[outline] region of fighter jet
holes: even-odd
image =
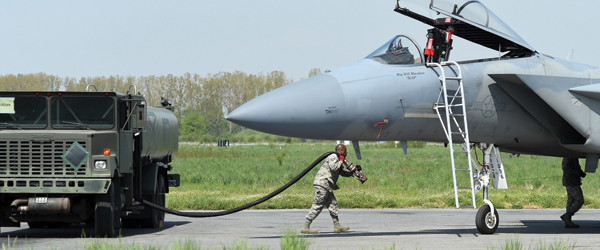
[[[459,191],[467,190],[473,199],[466,206],[476,208],[475,191],[483,189],[483,205],[476,214],[476,226],[481,233],[494,233],[499,225],[499,216],[488,196],[488,187],[508,188],[500,152],[563,157],[586,158],[585,172],[596,172],[600,150],[600,85],[600,68],[576,63],[539,53],[479,1],[430,0],[428,8],[438,15],[433,18],[405,7],[397,0],[395,11],[432,27],[416,37],[427,34],[427,40],[416,40],[407,35],[397,35],[360,61],[353,64],[284,86],[262,95],[242,105],[227,115],[228,120],[251,129],[283,136],[327,140],[351,140],[357,156],[360,160],[359,141],[401,141],[406,154],[406,141],[444,142],[450,149],[456,204],[459,209]],[[498,57],[456,62],[449,60],[454,35],[498,52]],[[483,151],[483,165],[476,164],[470,154],[478,149]],[[461,187],[457,182],[457,176],[466,172],[470,183]],[[465,155],[468,167],[455,163],[460,155]]]

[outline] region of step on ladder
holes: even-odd
[[[433,107],[439,118],[447,138],[450,152],[453,176],[455,198],[456,208],[476,208],[475,191],[473,183],[473,170],[471,154],[472,148],[469,139],[466,112],[462,74],[460,66],[455,61],[447,61],[439,63],[428,63],[427,67],[437,67],[440,71],[441,90],[437,101]],[[459,190],[471,190],[472,205],[460,205],[459,200]],[[457,168],[455,162],[455,153],[463,153],[467,156],[468,168]],[[457,173],[466,173],[469,175],[469,186],[459,186],[457,182]],[[462,140],[461,150],[454,150],[454,146],[453,135],[459,135]],[[454,88],[457,86],[455,93],[448,95],[448,81],[457,82],[457,85],[452,84]],[[443,66],[448,66],[447,68],[457,72],[457,76],[446,76]],[[440,110],[444,110],[445,124]],[[450,67],[455,65],[455,71]],[[459,122],[462,117],[462,127]]]

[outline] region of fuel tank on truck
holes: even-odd
[[[147,113],[146,130],[143,134],[143,147],[142,156],[143,158],[147,157],[153,161],[159,161],[165,163],[169,163],[176,153],[178,148],[178,122],[174,113],[169,109],[162,107],[147,107]]]

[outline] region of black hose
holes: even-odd
[[[308,173],[313,168],[327,157],[332,154],[336,154],[336,152],[327,152],[318,158],[307,168],[297,176],[289,182],[283,186],[271,193],[267,195],[262,198],[252,202],[229,210],[210,212],[185,212],[172,210],[155,204],[145,200],[142,200],[142,203],[147,206],[167,213],[179,216],[200,218],[203,217],[214,217],[226,215],[238,212],[249,208],[257,205],[272,198],[285,190],[289,187],[294,184]]]

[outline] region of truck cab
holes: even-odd
[[[165,213],[144,207],[139,201],[143,199],[164,206],[169,180],[173,183],[178,183],[178,175],[169,175],[171,161],[176,154],[178,141],[177,120],[168,101],[161,107],[148,107],[145,98],[141,95],[106,92],[0,92],[0,227],[20,226],[20,222],[27,222],[30,228],[54,227],[83,222],[94,227],[97,236],[115,237],[115,227],[162,227]]]

